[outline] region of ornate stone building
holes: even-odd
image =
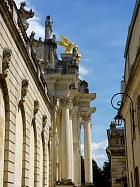
[[[62,36],[62,41],[56,42],[56,38],[52,33],[52,22],[50,16],[46,16],[45,29],[45,37],[44,42],[40,37],[38,40],[34,38],[35,34],[33,31],[28,38],[26,31],[29,25],[27,19],[31,18],[35,15],[32,10],[25,10],[26,3],[22,2],[18,10],[13,0],[0,0],[0,187],[14,187],[27,186],[32,187],[51,186],[81,186],[80,132],[81,124],[84,126],[84,143],[85,177],[85,185],[93,185],[92,172],[91,128],[91,114],[95,112],[95,108],[90,107],[90,102],[96,98],[95,93],[89,93],[88,87],[88,83],[79,79],[79,71],[80,56],[78,52],[78,48]],[[61,54],[62,59],[58,59],[56,54],[57,43],[66,48],[65,54]]]
[[[106,150],[108,157],[110,161],[111,167],[111,177],[112,187],[127,187],[127,171],[126,162],[125,145],[124,128],[117,128],[115,123],[116,122],[112,121],[110,127],[111,128],[107,130],[108,144],[108,146]]]
[[[126,135],[126,152],[127,156],[128,174],[128,181],[129,187],[139,187],[140,185],[140,85],[140,32],[140,1],[138,0],[137,0],[135,6],[131,22],[129,27],[128,34],[124,57],[125,55],[125,60],[124,79],[122,83],[121,91],[124,93],[122,99],[122,103],[120,112],[124,120]]]

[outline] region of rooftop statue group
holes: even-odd
[[[80,62],[81,56],[78,52],[78,46],[77,46],[73,43],[68,40],[67,38],[62,35],[60,36],[61,38],[61,40],[56,42],[56,43],[65,49],[65,53],[68,54],[72,54],[72,59],[78,63]],[[50,18],[50,16],[48,16],[46,17],[45,26],[45,39],[52,39],[50,38],[54,39],[53,38],[55,39],[55,35],[52,36],[52,23],[53,23]]]

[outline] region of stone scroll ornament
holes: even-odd
[[[22,84],[21,95],[21,101],[23,101],[24,103],[25,99],[26,94],[27,96],[29,82],[27,79],[23,79],[25,80],[22,80]]]
[[[2,67],[2,73],[5,78],[8,76],[8,71],[10,66],[11,60],[12,50],[8,48],[4,48],[3,52]]]

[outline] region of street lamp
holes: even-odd
[[[122,114],[121,116],[120,110],[123,105],[123,101],[121,100],[118,101],[116,105],[117,106],[115,106],[113,101],[115,97],[120,96],[118,95],[123,96],[125,96],[127,99],[128,97],[131,103],[131,107],[130,111],[132,115],[132,120],[133,132],[134,134],[135,129],[134,114],[134,110],[133,101],[132,99],[128,94],[124,93],[117,93],[113,95],[111,99],[111,103],[112,107],[118,111],[117,114],[114,119],[115,119],[116,126],[117,125],[119,126],[123,123],[121,122],[126,120],[124,118],[123,120]]]
[[[133,167],[133,173],[134,179],[133,177],[134,183],[134,185],[136,181],[135,180],[135,166],[134,151],[134,147],[133,142],[135,135],[135,128],[134,113],[135,112],[134,109],[133,101],[132,99],[128,94],[124,93],[116,93],[118,94],[114,94],[111,99],[111,103],[112,107],[118,111],[117,114],[114,119],[115,119],[115,120],[116,125],[121,125],[123,120],[125,128],[125,135],[126,137],[126,125],[125,121],[126,122],[124,118],[122,117],[121,112],[120,113],[122,106],[123,108],[123,103],[124,99],[122,102],[122,99],[117,102],[116,106],[112,103],[114,103],[113,101],[115,97],[119,96],[123,96],[129,99],[131,104],[130,110],[130,114],[132,118],[130,119],[132,119],[131,132],[131,136],[132,140],[131,143],[132,147],[132,151]],[[127,138],[125,137],[126,142],[127,140]],[[127,150],[127,145],[126,147],[126,152]],[[127,164],[128,166],[128,163]]]

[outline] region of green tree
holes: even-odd
[[[110,169],[110,162],[104,162],[103,169],[99,168],[96,162],[94,160],[92,161],[93,169],[93,180],[96,187],[111,187],[111,183],[110,180],[111,182],[110,178],[111,180]]]
[[[96,187],[111,187],[111,177],[110,166],[110,162],[108,161],[104,162],[103,167],[103,169],[99,168],[96,162],[97,161],[92,160],[93,174],[93,180]],[[85,174],[84,163],[84,159],[81,155],[81,183],[84,184],[85,182]]]

